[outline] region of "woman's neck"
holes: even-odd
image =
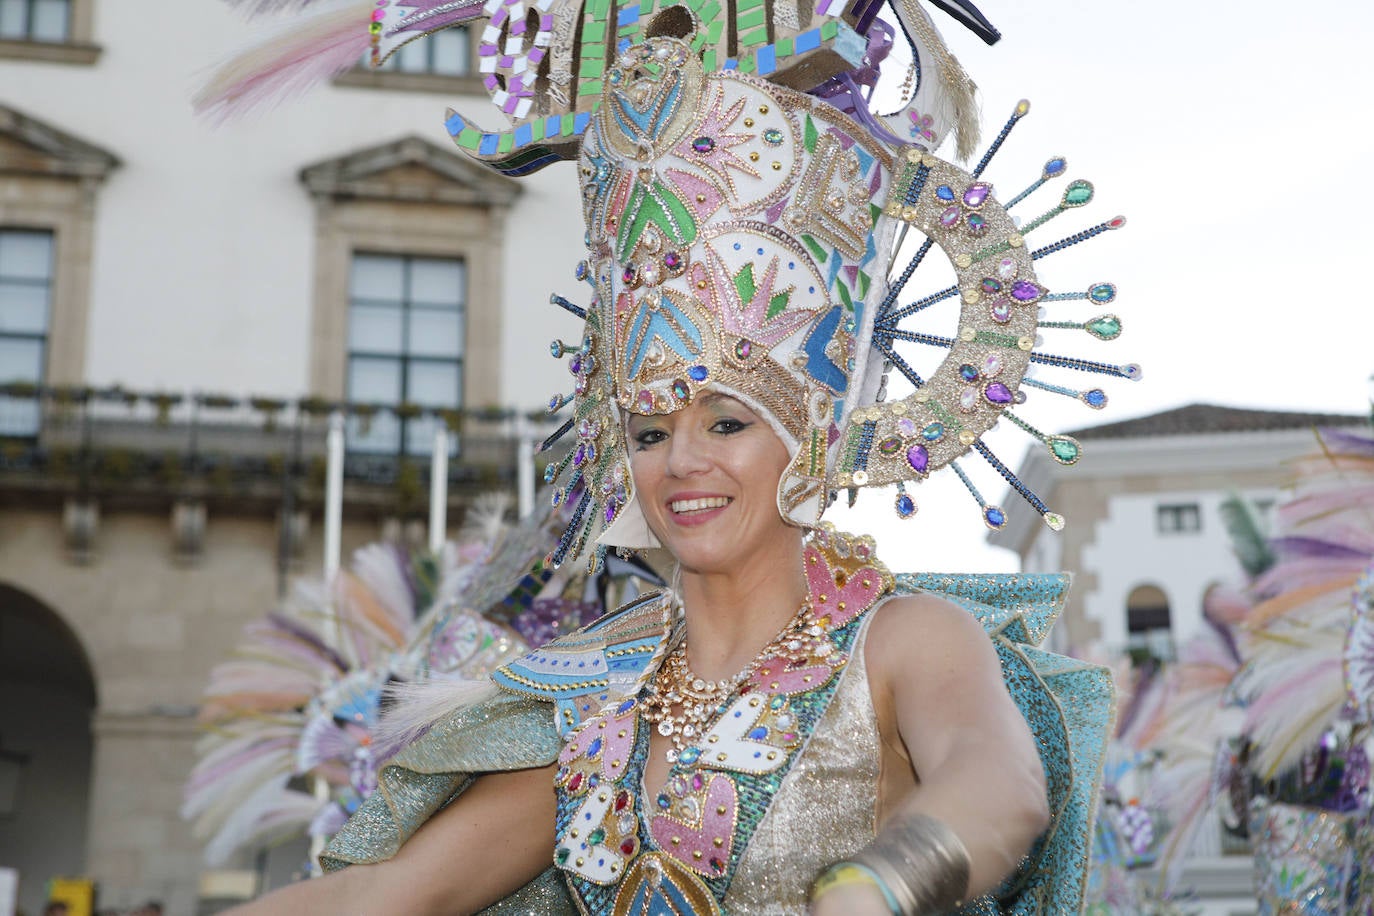
[[[679,590],[686,614],[689,665],[696,676],[709,680],[722,680],[732,677],[748,666],[795,616],[807,595],[801,540],[788,541],[787,548],[724,572],[682,572]]]

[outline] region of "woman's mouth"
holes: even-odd
[[[723,496],[714,496],[674,500],[669,503],[669,508],[674,514],[683,515],[689,515],[727,507],[732,500]]]

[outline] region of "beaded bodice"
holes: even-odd
[[[770,916],[806,913],[806,889],[825,866],[855,854],[876,834],[881,744],[864,658],[864,647],[871,612],[854,639],[849,661],[830,704],[753,835],[722,906],[732,916]]]
[[[890,588],[890,576],[875,563],[842,559],[810,544],[805,553],[814,629],[820,635],[806,657],[788,659],[765,653],[748,676],[708,719],[693,743],[678,752],[663,788],[645,792],[643,774],[651,743],[642,701],[655,665],[648,666],[638,691],[619,700],[613,698],[568,734],[555,779],[558,800],[556,862],[585,911],[596,913],[678,912],[702,915],[721,912],[743,873],[745,882],[762,880],[761,871],[775,871],[782,837],[802,822],[805,802],[780,802],[783,796],[820,790],[847,798],[842,827],[805,856],[788,855],[785,871],[767,876],[770,885],[782,879],[801,913],[813,856],[820,862],[854,851],[873,835],[877,740],[862,661],[854,662],[870,611]],[[849,731],[856,706],[863,740],[851,742],[833,733]],[[740,904],[749,912],[758,892],[743,889]],[[756,837],[769,852],[750,854]],[[846,759],[832,759],[842,749]]]

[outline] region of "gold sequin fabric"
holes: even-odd
[[[425,736],[401,752],[379,774],[378,787],[334,838],[320,858],[322,866],[328,872],[352,864],[370,864],[390,859],[427,819],[461,793],[475,775],[544,766],[555,760],[561,745],[547,703],[502,692],[485,701],[457,709],[436,724]]]
[[[827,865],[855,854],[875,836],[881,744],[864,662],[864,647],[871,613],[853,644],[851,656],[833,700],[753,836],[722,905],[733,916],[806,914],[806,890],[817,874]]]

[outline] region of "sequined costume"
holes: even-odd
[[[639,777],[649,745],[641,707],[648,682],[678,636],[669,595],[649,596],[496,672],[499,696],[453,713],[381,773],[378,791],[334,840],[327,866],[383,860],[478,773],[558,764],[555,867],[493,912],[689,913],[802,911],[802,896],[818,865],[846,855],[871,836],[874,793],[850,782],[877,765],[875,753],[843,740],[859,722],[828,710],[864,706],[862,662],[853,659],[869,609],[887,593],[921,589],[945,595],[977,616],[996,645],[1008,689],[1036,736],[1054,821],[999,893],[969,905],[967,913],[1074,913],[1080,908],[1096,785],[1112,703],[1106,672],[1037,649],[1062,604],[1065,576],[889,576],[867,540],[835,534],[820,518],[836,495],[892,486],[898,516],[916,513],[908,487],[950,467],[971,492],[988,527],[1004,526],[1007,512],[985,499],[959,460],[975,454],[1055,531],[1065,524],[982,441],[1002,418],[1034,436],[1061,465],[1077,463],[1082,447],[1071,437],[1043,433],[1018,413],[1030,390],[1071,397],[1099,410],[1107,395],[1028,377],[1032,365],[1135,379],[1140,370],[1045,351],[1040,331],[1077,329],[1106,340],[1122,332],[1115,314],[1080,321],[1042,321],[1044,308],[1080,299],[1101,307],[1117,296],[1111,283],[1053,294],[1041,274],[1043,258],[1124,224],[1120,216],[1036,248],[1029,234],[1094,197],[1090,182],[1070,181],[1057,205],[1020,225],[1007,211],[1067,168],[1056,156],[1027,190],[1001,203],[983,171],[1030,105],[1021,101],[984,156],[970,171],[935,155],[947,134],[964,161],[977,145],[973,87],[918,0],[586,0],[374,0],[368,42],[377,61],[432,32],[485,16],[479,54],[485,85],[510,127],[490,132],[452,111],[445,122],[461,153],[514,177],[572,158],[578,167],[588,254],[575,273],[589,288],[585,306],[555,294],[553,302],[584,321],[581,342],[551,344],[574,378],[572,394],[552,397],[549,412],[565,417],[546,448],[572,435],[566,454],[545,468],[555,504],[573,507],[551,561],[601,563],[607,552],[659,546],[636,497],[624,424],[630,416],[673,414],[707,391],[735,397],[768,423],[790,454],[776,491],[781,518],[812,532],[806,551],[815,655],[779,669],[766,657],[673,765],[667,794],[645,799]],[[870,91],[898,28],[915,58],[896,112],[871,111]],[[921,299],[899,301],[914,272],[935,248],[955,276]],[[849,825],[830,836],[810,825],[797,837],[798,807],[823,806]],[[932,0],[991,41],[997,34],[966,0]],[[908,234],[925,238],[904,268],[895,260]],[[887,397],[892,372],[911,385],[910,395]],[[228,80],[222,98],[252,89]],[[943,353],[931,366],[910,351]]]
[[[893,592],[931,591],[964,607],[982,622],[997,648],[1011,694],[1039,737],[1054,824],[1002,890],[965,908],[969,914],[1074,912],[1080,905],[1100,754],[1109,724],[1110,682],[1100,669],[1035,649],[1062,606],[1067,580],[1062,576],[890,576],[871,555],[871,542],[823,530],[806,550],[811,596],[817,607],[847,607],[825,623],[828,649],[817,653],[816,664],[772,670],[765,664],[715,720],[695,753],[684,752],[661,795],[645,799],[640,777],[649,745],[637,707],[647,683],[679,631],[667,593],[652,592],[587,629],[508,664],[493,677],[501,692],[486,702],[456,711],[382,771],[378,791],[329,846],[326,868],[385,860],[433,813],[462,791],[476,774],[559,763],[556,866],[488,912],[576,913],[620,913],[655,912],[653,900],[669,901],[695,914],[804,913],[806,888],[820,866],[855,851],[875,835],[879,745],[861,647],[872,609]]]

